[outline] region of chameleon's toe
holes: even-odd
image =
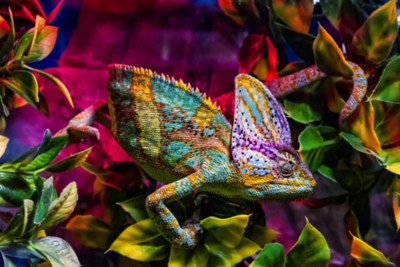
[[[201,239],[202,235],[204,231],[203,230],[200,226],[199,224],[190,224],[186,225],[182,228],[183,233],[178,243],[179,243],[178,246],[182,248],[191,249],[192,249],[197,246],[197,245]]]

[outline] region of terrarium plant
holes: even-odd
[[[72,141],[66,131],[54,136],[47,130],[41,143],[13,160],[1,161],[0,170],[0,266],[34,266],[46,262],[53,266],[80,266],[79,261],[74,251],[66,241],[58,237],[52,236],[46,236],[46,230],[57,225],[69,217],[74,209],[78,199],[76,182],[71,182],[58,194],[53,183],[53,177],[45,178],[50,175],[70,170],[82,164],[92,149],[88,149],[54,162],[60,151]],[[0,132],[4,133],[5,123],[11,109],[21,107],[28,103],[44,114],[49,115],[47,104],[35,75],[40,75],[54,83],[62,92],[72,107],[72,100],[66,87],[58,78],[40,69],[31,67],[29,64],[45,59],[53,49],[57,38],[57,27],[49,25],[56,15],[62,4],[62,0],[47,17],[38,1],[6,1],[0,5]],[[0,134],[0,157],[5,152],[9,139]]]
[[[292,132],[298,133],[299,148],[310,170],[333,183],[339,184],[346,193],[305,201],[309,206],[320,207],[346,202],[349,210],[344,218],[347,230],[351,233],[348,237],[351,244],[354,263],[364,265],[377,263],[388,264],[386,258],[359,240],[364,239],[370,229],[371,217],[370,202],[373,195],[385,192],[393,197],[393,211],[392,218],[400,225],[399,216],[398,181],[399,167],[398,120],[400,99],[397,91],[399,63],[398,48],[398,26],[396,1],[389,1],[382,6],[370,0],[368,6],[364,1],[320,1],[315,10],[313,1],[226,1],[220,0],[219,4],[226,14],[242,25],[248,26],[250,32],[242,47],[240,60],[241,72],[252,73],[267,82],[274,79],[316,64],[327,76],[280,100],[292,124]],[[363,70],[368,84],[367,89],[356,110],[345,123],[338,124],[338,114],[352,93],[353,88],[352,73],[349,62],[357,63]],[[364,257],[358,254],[363,249]],[[372,3],[376,10],[370,8]],[[371,254],[367,256],[369,249]]]

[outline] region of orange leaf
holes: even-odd
[[[336,76],[341,76],[349,78],[353,77],[353,71],[351,67],[345,58],[341,50],[329,33],[319,24],[318,32],[317,36],[313,44],[313,50],[315,58],[316,64],[322,71],[328,74]]]
[[[312,14],[314,9],[314,5],[313,0],[273,0],[272,3],[273,9],[277,16],[286,24],[293,29],[298,32],[304,33],[308,33],[309,31]]]
[[[0,38],[4,37],[10,30],[10,27],[6,20],[1,16],[0,17]]]
[[[382,151],[380,143],[374,128],[374,109],[371,102],[362,102],[351,116],[349,119],[349,124],[352,130],[362,141],[364,145],[373,151],[378,154]]]
[[[359,263],[364,266],[365,265],[371,263],[381,263],[391,265],[393,265],[384,255],[383,253],[375,249],[365,242],[353,235],[352,234],[353,239],[351,247],[351,256]]]

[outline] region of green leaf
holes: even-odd
[[[320,0],[319,2],[321,7],[324,14],[329,20],[334,27],[343,34],[345,39],[352,37],[354,33],[362,24],[365,20],[365,12],[356,5],[350,0],[338,0],[334,1],[328,0]]]
[[[375,249],[365,242],[353,235],[352,234],[353,239],[351,247],[351,256],[356,259],[357,262],[362,265],[370,264],[375,263],[379,263],[387,265],[396,266],[388,260],[384,255],[383,253]]]
[[[78,198],[77,187],[75,182],[71,182],[61,191],[60,197],[52,202],[48,210],[48,215],[42,223],[39,228],[42,229],[46,229],[53,226],[58,224],[68,218],[73,211],[76,205]]]
[[[68,157],[53,164],[46,166],[45,170],[52,172],[57,172],[55,173],[71,170],[75,168],[80,166],[83,162],[85,162],[92,150],[92,147],[91,147],[87,149],[79,152]]]
[[[68,136],[57,136],[59,137],[54,137],[47,143],[43,146],[41,146],[41,151],[39,151],[37,155],[33,158],[33,160],[26,165],[20,166],[20,170],[24,171],[37,173],[46,169],[48,164],[55,159],[63,147],[64,148],[66,145],[68,140]]]
[[[0,172],[0,197],[6,201],[16,206],[19,206],[23,204],[23,200],[31,198],[35,190],[34,186],[26,183],[18,174],[5,172]]]
[[[272,3],[273,10],[280,19],[293,29],[299,32],[308,33],[309,31],[312,14],[313,14],[314,6],[313,0],[296,0],[298,1],[292,0],[273,0]]]
[[[77,215],[71,219],[68,223],[66,227],[69,231],[73,232],[77,237],[79,241],[83,246],[97,249],[106,250],[110,245],[115,238],[117,233],[113,232],[109,225],[97,218],[91,215]]]
[[[235,248],[241,241],[243,237],[245,229],[249,221],[250,215],[246,215],[242,214],[243,215],[239,215],[224,219],[219,218],[211,216],[204,219],[200,222],[200,226],[205,230],[207,230],[208,234],[211,235],[219,242],[223,245],[229,248]]]
[[[72,267],[77,267],[81,266],[78,258],[74,251],[68,243],[64,240],[60,238],[51,236],[47,236],[39,239],[36,239],[30,242],[30,246],[43,255],[50,263],[52,267],[63,267],[67,266]]]
[[[16,70],[11,73],[11,77],[3,78],[0,79],[0,82],[20,96],[30,104],[39,110],[39,93],[38,84],[35,76],[31,73],[27,71],[23,70]]]
[[[34,28],[32,28],[23,35],[18,42],[14,51],[13,61],[17,61],[22,59],[23,56],[27,53],[30,46],[32,42],[34,35]]]
[[[330,251],[327,243],[325,239],[321,233],[313,226],[306,219],[306,224],[301,233],[298,240],[294,246],[290,250],[287,255],[286,267],[307,266],[320,267],[324,267],[328,265],[330,258]]]
[[[128,227],[120,234],[107,251],[114,251],[124,256],[134,260],[143,261],[152,261],[161,260],[167,257],[168,253],[167,249],[168,245],[167,241],[161,236],[151,219],[146,219],[132,225]]]
[[[303,124],[308,124],[312,122],[319,121],[321,120],[322,116],[322,114],[318,112],[311,107],[309,103],[303,103],[293,102],[287,99],[284,99],[284,104],[286,111],[287,109],[288,116],[294,120]]]
[[[8,145],[9,140],[6,136],[0,135],[0,158],[2,157],[5,152]]]
[[[353,38],[352,45],[358,55],[364,56],[367,61],[378,64],[384,61],[390,53],[397,36],[398,30],[397,12],[395,0],[390,0],[380,7],[371,14],[362,26],[358,29]]]
[[[270,228],[255,224],[255,225],[251,226],[250,229],[246,230],[245,236],[251,240],[255,242],[261,247],[266,246],[264,245],[273,241],[277,238],[280,233],[277,231]]]
[[[261,252],[260,252],[256,258],[249,266],[250,267],[284,267],[285,258],[284,253],[284,249],[282,245],[278,243],[271,243],[266,245],[265,245]]]
[[[134,197],[125,201],[116,203],[116,204],[121,206],[136,222],[140,221],[149,217],[146,210],[145,205],[146,196],[145,195],[141,195],[141,196]]]
[[[52,138],[51,132],[48,130],[46,130],[43,136],[42,142],[40,144],[33,147],[23,153],[23,154],[13,161],[9,163],[2,164],[0,168],[2,169],[6,166],[9,167],[11,166],[15,168],[13,169],[17,169],[22,165],[26,165],[34,159],[34,157],[43,152],[50,147],[52,147],[48,144],[51,142]]]
[[[341,50],[329,33],[319,24],[318,32],[317,36],[313,44],[313,49],[316,65],[325,73],[335,76],[341,76],[349,78],[353,77],[353,71],[351,66],[347,62]]]
[[[58,32],[58,28],[53,26],[45,26],[44,28],[39,31],[35,39],[32,40],[32,42],[31,49],[27,55],[23,57],[23,61],[26,62],[36,62],[41,60],[45,58],[50,54],[53,49],[55,45]]]
[[[212,235],[208,235],[205,241],[204,240],[204,245],[212,256],[209,261],[208,266],[234,266],[239,263],[245,259],[258,252],[261,248],[254,242],[244,237],[243,237],[241,241],[235,248],[231,248],[224,246],[221,242],[216,240]]]
[[[9,8],[10,22],[10,30],[8,34],[6,42],[2,45],[2,47],[0,51],[0,64],[2,64],[8,59],[7,55],[11,53],[14,44],[15,38],[15,28],[12,11],[11,12],[11,8]]]
[[[51,177],[44,182],[42,190],[40,194],[40,198],[39,201],[36,206],[36,211],[34,217],[34,224],[38,224],[42,223],[44,219],[45,219],[48,212],[48,209],[51,203],[54,189],[53,182],[53,178]]]
[[[400,56],[395,56],[397,57],[392,58],[385,68],[375,89],[371,97],[372,100],[377,100],[390,103],[400,104],[400,79],[398,75],[400,71]]]
[[[334,128],[323,126],[315,126],[309,125],[300,133],[299,137],[300,151],[303,156],[305,162],[312,172],[316,171],[320,167],[323,162],[325,158],[329,156],[331,150],[335,148],[335,144],[337,143],[336,137],[336,131]]]
[[[18,211],[12,218],[3,233],[1,233],[0,240],[0,244],[4,242],[6,240],[11,241],[22,236],[25,232],[28,227],[29,220],[29,216],[33,210],[34,206],[34,202],[32,200],[26,199],[25,199],[22,206],[20,207]]]
[[[400,148],[398,147],[396,147],[396,148],[384,150],[379,156],[380,156],[383,163],[386,169],[393,173],[400,175]]]
[[[340,136],[356,150],[363,153],[372,155],[376,155],[373,151],[363,145],[362,140],[357,136],[351,133],[345,132],[340,132]]]
[[[37,73],[39,74],[50,81],[58,87],[63,94],[72,108],[74,105],[71,97],[68,90],[64,84],[56,77],[44,71],[30,67],[26,65],[23,65],[24,68]]]
[[[168,267],[179,267],[183,266],[188,267],[207,267],[210,256],[210,254],[206,248],[203,244],[199,244],[198,246],[191,250],[182,249],[172,246],[168,263]]]
[[[340,168],[337,165],[333,168],[329,167],[325,165],[322,165],[318,168],[318,172],[324,176],[325,177],[332,181],[340,184],[344,189],[349,191],[351,192],[355,191],[355,192],[359,191],[360,185],[360,181],[359,172],[357,168],[352,168],[349,166],[344,167]]]

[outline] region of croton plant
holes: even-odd
[[[218,0],[220,9],[248,32],[238,56],[240,73],[251,73],[266,82],[315,64],[328,76],[279,100],[291,124],[293,137],[307,165],[319,179],[326,179],[342,188],[341,194],[306,200],[302,204],[317,208],[340,203],[347,205],[348,211],[343,219],[351,249],[345,266],[395,266],[384,254],[367,243],[366,236],[370,229],[370,201],[373,194],[385,192],[393,199],[393,220],[400,230],[400,94],[398,91],[400,64],[396,0],[390,0],[382,5],[373,1],[321,0],[315,6],[312,0],[245,0]],[[58,173],[80,166],[97,177],[93,188],[102,201],[104,216],[100,218],[92,215],[77,215],[69,221],[67,228],[76,235],[83,246],[112,255],[120,266],[316,266],[330,265],[331,252],[326,239],[306,218],[297,242],[290,249],[275,241],[280,233],[266,226],[266,215],[261,204],[235,201],[204,193],[199,193],[170,204],[170,209],[184,222],[189,216],[190,211],[194,210],[205,233],[201,242],[194,250],[184,250],[173,247],[161,236],[148,216],[144,204],[146,196],[158,187],[158,183],[150,179],[132,162],[111,163],[106,169],[85,162],[90,148],[53,163],[60,150],[69,144],[68,136],[53,136],[46,131],[42,142],[13,161],[0,164],[0,245],[1,261],[4,266],[33,266],[44,262],[53,266],[79,266],[79,261],[67,242],[57,237],[46,236],[45,230],[58,224],[70,215],[77,201],[77,189],[75,183],[71,183],[58,195],[54,187],[52,178],[45,178],[44,174]],[[72,106],[72,101],[66,88],[59,79],[41,70],[30,67],[30,63],[44,59],[52,51],[58,30],[49,24],[59,10],[61,3],[47,16],[37,1],[11,1],[8,9],[0,6],[0,94],[2,130],[10,109],[29,103],[47,115],[48,109],[34,74],[42,75],[57,85]],[[352,90],[351,71],[348,61],[355,62],[363,68],[368,77],[368,90],[364,99],[346,123],[338,125],[338,114]],[[6,149],[8,138],[0,137],[0,155]],[[228,105],[233,101],[228,94],[221,103]],[[24,25],[14,24],[14,16],[18,16]],[[225,109],[227,117],[231,117],[230,110]],[[31,23],[33,28],[25,27]]]

